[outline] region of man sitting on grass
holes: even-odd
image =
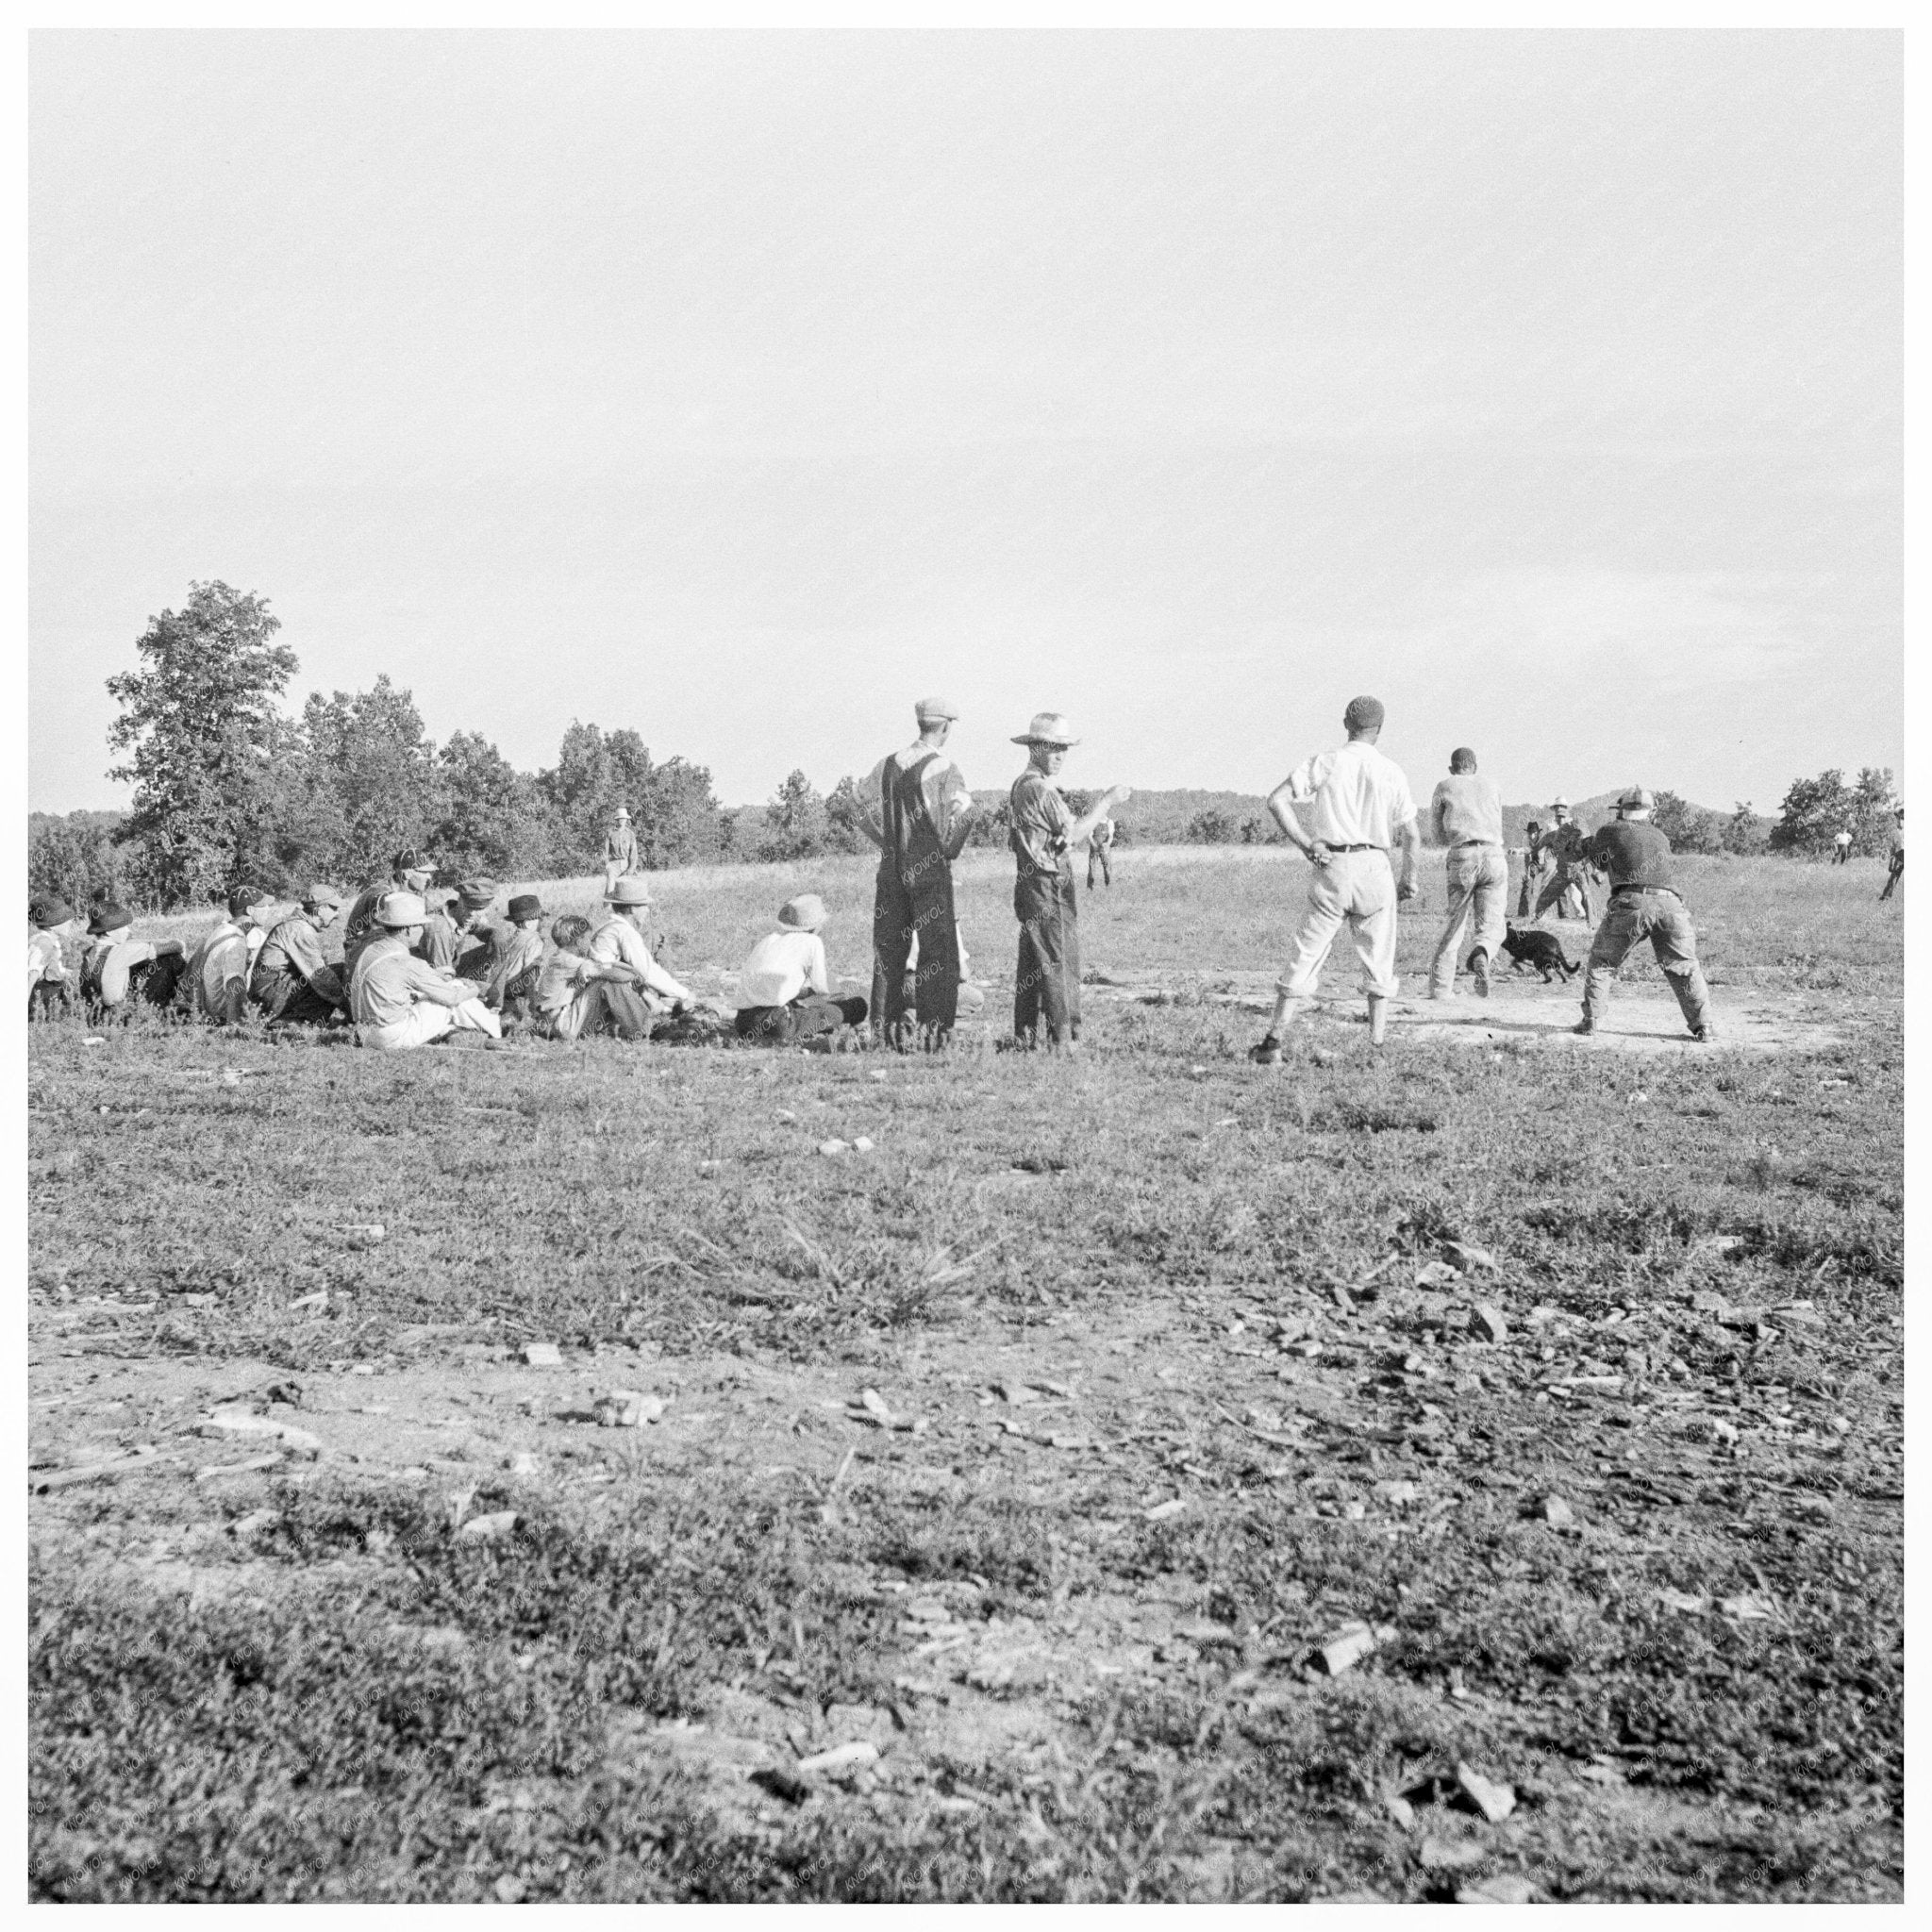
[[[133,913],[115,904],[107,901],[98,907],[89,929],[93,941],[81,967],[80,979],[90,1023],[99,1024],[110,1019],[126,1020],[137,1005],[145,1004],[165,1008],[174,998],[178,980],[186,969],[185,948],[178,940],[149,943],[132,939]]]
[[[77,973],[69,969],[66,948],[76,946],[84,935],[85,922],[56,895],[41,893],[30,899],[28,954],[28,1017],[44,1017],[69,1007],[77,986]]]
[[[298,909],[274,924],[256,955],[248,994],[269,1023],[325,1026],[339,1012],[346,1016],[349,999],[340,973],[324,958],[320,934],[335,922],[341,909],[341,896],[332,886],[313,884],[305,891]]]
[[[591,933],[590,955],[600,965],[625,965],[631,969],[639,996],[653,1018],[675,1019],[691,1023],[678,1028],[654,1027],[659,1038],[708,1038],[717,1026],[716,1012],[658,963],[645,935],[644,919],[654,903],[646,880],[635,875],[619,877],[605,894],[610,916]]]
[[[822,900],[813,893],[789,899],[778,911],[776,927],[755,945],[740,972],[735,1029],[739,1039],[766,1044],[793,1045],[833,1036],[842,1026],[862,1024],[867,1015],[867,1002],[860,997],[832,998],[828,966],[821,933],[828,916]]]
[[[248,988],[257,951],[266,936],[255,914],[267,904],[255,889],[240,885],[225,896],[225,915],[192,953],[175,995],[175,1008],[183,1014],[217,1024],[238,1024],[246,1015]]]
[[[509,899],[505,925],[492,929],[491,947],[478,971],[471,966],[470,957],[463,963],[463,976],[482,978],[484,1005],[498,1012],[506,1022],[530,1019],[532,998],[537,990],[544,961],[544,946],[541,928],[544,911],[536,894],[520,894]]]
[[[500,1021],[478,999],[478,988],[472,982],[441,974],[413,953],[427,915],[423,900],[413,893],[394,891],[381,899],[374,918],[377,936],[361,947],[349,983],[350,1010],[359,1044],[388,1051],[412,1050],[454,1033],[475,1031],[492,1042],[501,1041]]]
[[[649,1039],[654,1017],[639,991],[637,972],[627,964],[605,962],[590,956],[591,923],[579,915],[565,915],[554,923],[551,937],[555,950],[542,964],[530,1001],[531,1029],[537,1038],[567,1041],[605,1032],[628,1041]]]

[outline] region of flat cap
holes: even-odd
[[[942,696],[926,696],[915,703],[915,718],[920,724],[957,720],[959,715],[956,706]]]

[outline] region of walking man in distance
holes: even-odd
[[[1268,798],[1269,808],[1284,834],[1311,862],[1307,906],[1276,990],[1275,1006],[1268,1032],[1249,1056],[1257,1065],[1280,1064],[1282,1038],[1294,1017],[1315,994],[1323,965],[1341,923],[1347,922],[1362,968],[1372,1044],[1379,1046],[1385,1038],[1387,1003],[1400,988],[1395,970],[1397,904],[1416,894],[1416,809],[1405,774],[1375,747],[1386,711],[1379,700],[1365,696],[1353,699],[1344,711],[1345,745],[1305,760]],[[1312,804],[1312,832],[1305,832],[1291,806]],[[1391,849],[1401,852],[1399,882],[1391,864]]]

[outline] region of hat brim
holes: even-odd
[[[1024,746],[1043,745],[1062,749],[1073,748],[1082,741],[1076,738],[1066,739],[1041,736],[1028,733],[1013,737],[1010,741]]]

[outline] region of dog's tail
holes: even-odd
[[[1567,974],[1579,972],[1583,969],[1578,963],[1570,960],[1563,955],[1559,942],[1557,947],[1557,958]]]

